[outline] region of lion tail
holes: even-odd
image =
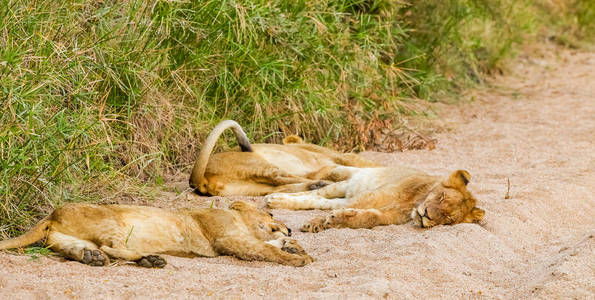
[[[189,182],[190,187],[197,189],[202,178],[204,176],[209,159],[215,145],[221,134],[228,128],[232,128],[242,152],[254,152],[247,136],[240,125],[236,122],[232,120],[224,120],[217,125],[211,132],[204,143],[192,170]]]
[[[29,245],[45,237],[46,235],[46,231],[51,223],[49,217],[46,217],[35,225],[35,226],[24,234],[20,236],[11,239],[0,241],[0,250],[19,248]]]

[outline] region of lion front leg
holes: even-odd
[[[407,212],[401,209],[390,209],[386,210],[370,209],[354,209],[351,208],[347,209],[333,211],[329,216],[315,218],[302,226],[301,231],[316,233],[331,228],[351,228],[355,229],[360,228],[372,228],[380,225],[397,224],[401,224],[409,220]]]
[[[318,209],[325,210],[345,207],[348,203],[347,199],[343,198],[332,199],[328,199],[315,194],[307,194],[297,195],[291,194],[279,193],[277,194],[271,194],[265,197],[268,207],[275,209],[279,209],[283,208],[286,209],[301,210]]]
[[[301,231],[316,233],[331,228],[371,228],[380,224],[382,213],[376,209],[344,209],[334,211],[328,216],[315,218],[302,226]]]
[[[51,231],[48,235],[47,242],[51,247],[51,249],[68,257],[69,258],[91,266],[104,266],[110,263],[108,256],[102,251],[98,249],[97,245],[90,241],[81,239],[55,231]]]
[[[266,204],[271,208],[282,208],[298,210],[299,209],[335,209],[344,207],[348,204],[348,200],[345,197],[348,186],[347,182],[339,182],[330,184],[319,189],[307,192],[293,193],[278,193],[265,196]]]
[[[215,250],[221,254],[234,256],[243,260],[256,260],[272,262],[299,267],[310,263],[314,260],[300,248],[295,248],[296,242],[291,242],[290,239],[284,239],[267,242],[264,242],[251,237],[249,238],[238,238],[226,237],[215,240],[214,245]]]
[[[371,228],[381,224],[381,220],[383,216],[382,212],[376,209],[354,209],[350,208],[348,209],[333,211],[326,219],[325,228],[363,228]]]
[[[319,189],[333,183],[329,181],[319,180],[312,180],[303,183],[287,184],[274,187],[272,193],[292,193],[305,192]]]
[[[307,254],[304,249],[300,246],[296,240],[291,238],[285,237],[274,240],[267,241],[264,243],[272,245],[286,252],[294,254],[303,255],[307,255]]]

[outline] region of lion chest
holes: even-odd
[[[353,199],[372,191],[376,191],[386,184],[381,172],[377,172],[381,169],[379,168],[364,168],[357,172],[349,179],[349,183],[346,192],[346,198]]]
[[[388,205],[403,204],[408,205],[409,199],[404,192],[403,182],[412,175],[419,172],[413,169],[405,168],[394,169],[390,168],[366,168],[359,171],[350,178],[346,193],[346,197],[349,202],[348,206],[354,208],[368,208],[383,207]]]

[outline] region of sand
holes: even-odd
[[[187,259],[167,256],[168,264],[164,269],[146,269],[127,264],[104,267],[92,267],[54,257],[31,258],[6,252],[0,252],[0,299],[37,298],[116,298],[120,299],[161,298],[336,298],[514,298],[595,298],[595,53],[553,49],[540,56],[518,58],[511,73],[491,81],[494,88],[473,92],[474,103],[441,107],[439,115],[447,131],[437,135],[436,149],[388,153],[363,153],[366,157],[391,165],[413,166],[433,174],[445,175],[456,169],[467,169],[472,176],[469,188],[479,200],[478,205],[486,210],[485,220],[480,224],[464,224],[421,229],[410,224],[379,227],[372,229],[332,229],[317,234],[297,233],[293,236],[317,261],[301,269],[264,262],[248,262],[229,257]],[[296,230],[306,221],[325,212],[275,210],[274,215]],[[183,195],[171,201],[155,201],[154,205],[169,207],[209,206],[209,199]],[[219,198],[215,204],[224,208],[230,200]],[[505,199],[508,177],[511,183],[510,199]],[[262,198],[251,199],[262,204]]]

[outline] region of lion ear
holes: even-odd
[[[468,183],[470,180],[470,175],[468,171],[462,170],[458,170],[450,174],[449,178],[444,181],[443,184],[445,187],[460,188],[465,187]]]
[[[290,144],[300,144],[304,143],[304,142],[302,138],[296,135],[288,135],[290,136],[286,136],[283,140],[283,144],[285,145]]]
[[[465,217],[462,222],[465,223],[474,223],[478,222],[482,220],[485,214],[485,212],[484,210],[477,207],[473,207],[469,214],[466,216]]]
[[[241,201],[236,201],[231,204],[230,203],[229,209],[240,211],[245,210],[251,208],[251,207],[248,203]]]
[[[346,217],[352,217],[356,215],[358,211],[350,209],[347,209],[343,211],[343,215]]]

